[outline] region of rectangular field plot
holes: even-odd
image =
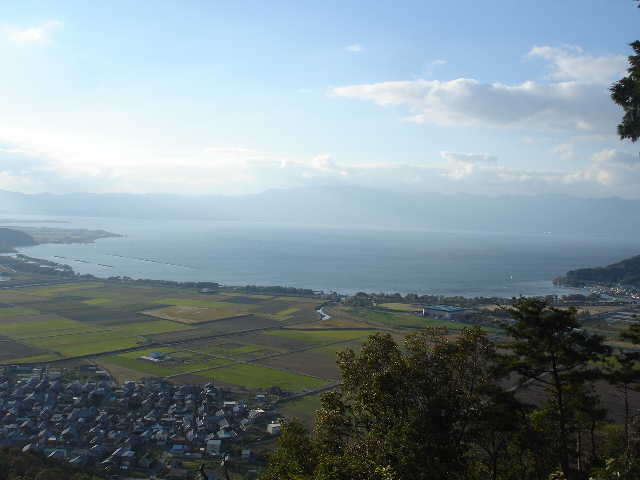
[[[212,378],[216,382],[243,387],[249,389],[265,389],[276,386],[288,391],[298,391],[307,390],[320,387],[328,383],[324,380],[287,371],[262,366],[253,364],[237,364],[227,367],[218,368],[211,370],[197,373],[196,375],[208,380]]]
[[[9,318],[27,316],[37,315],[39,312],[35,310],[23,307],[13,306],[2,306],[0,309],[0,323]]]
[[[138,320],[130,323],[125,323],[113,325],[110,329],[114,332],[129,335],[147,337],[152,335],[179,331],[190,330],[192,327],[169,321],[163,320],[153,320],[142,317],[142,320]]]
[[[365,322],[369,324],[389,328],[411,328],[416,329],[425,328],[431,326],[447,326],[451,328],[462,328],[468,325],[455,322],[440,321],[415,315],[415,314],[399,312],[393,312],[354,307],[342,307],[331,308],[330,313],[333,319],[349,320]]]
[[[276,321],[260,317],[243,317],[225,320],[221,320],[211,323],[204,324],[200,326],[194,326],[189,329],[154,335],[149,336],[154,341],[161,342],[165,342],[189,340],[196,340],[205,337],[226,334],[232,332],[240,332],[249,330],[275,327],[280,324]]]
[[[319,301],[310,299],[246,296],[217,295],[212,297],[204,298],[169,297],[156,299],[155,303],[170,305],[159,308],[146,310],[144,314],[188,324],[196,324],[253,314],[262,316],[280,321],[312,321],[318,318],[316,311]]]
[[[87,333],[64,335],[54,335],[50,337],[41,337],[27,340],[25,343],[35,346],[66,357],[71,357],[106,352],[134,347],[138,345],[138,341],[137,337],[115,334],[108,332],[102,333]]]
[[[283,368],[290,368],[298,372],[329,380],[337,380],[341,374],[337,366],[335,354],[319,350],[309,350],[301,352],[292,353],[263,360],[259,360],[255,363],[268,367]]]
[[[308,428],[312,429],[314,424],[315,412],[321,407],[320,394],[306,396],[293,400],[288,401],[280,405],[280,410],[285,418],[290,419],[296,418],[304,423]]]
[[[146,310],[140,313],[149,316],[190,325],[211,322],[219,320],[249,315],[249,312],[241,308],[236,310],[231,306],[224,305],[220,307],[190,306],[175,306]]]
[[[350,340],[366,337],[377,332],[374,330],[327,329],[325,330],[317,329],[291,329],[268,330],[261,333],[265,335],[269,335],[285,339],[302,342],[308,344],[319,344]]]
[[[11,339],[6,337],[0,336],[0,363],[7,363],[14,360],[26,357],[31,357],[35,356],[46,355],[46,351]]]
[[[119,366],[139,373],[145,375],[164,377],[198,370],[203,370],[230,363],[229,361],[215,359],[208,356],[173,349],[169,347],[154,348],[101,357],[98,362],[108,368],[113,365]],[[157,362],[141,358],[155,353],[160,353],[164,356],[162,360]]]
[[[412,304],[400,303],[384,303],[378,305],[379,307],[391,310],[402,312],[414,312],[422,309]]]
[[[270,349],[263,346],[237,343],[232,340],[227,342],[218,344],[189,346],[190,349],[205,354],[237,360],[250,360],[267,355],[281,353],[281,350]]]
[[[21,292],[24,292],[33,297],[44,298],[51,298],[66,295],[74,295],[78,294],[82,295],[82,291],[88,291],[97,289],[106,285],[98,282],[71,282],[69,283],[54,285],[32,287],[27,289],[20,289]],[[19,292],[15,290],[11,292]],[[89,296],[93,296],[90,293]]]
[[[6,319],[0,323],[0,327],[2,334],[15,339],[27,339],[33,337],[38,337],[92,331],[91,326],[52,314],[44,315],[39,314],[31,317],[15,317]]]

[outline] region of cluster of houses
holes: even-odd
[[[265,396],[258,396],[253,409],[239,401],[225,401],[223,391],[211,385],[175,385],[159,379],[144,379],[139,382],[130,381],[119,387],[110,380],[83,383],[79,381],[65,382],[43,376],[19,380],[0,375],[0,446],[15,446],[27,451],[38,451],[51,458],[61,460],[80,467],[91,468],[113,475],[125,475],[134,471],[157,472],[170,470],[176,458],[198,459],[209,456],[228,455],[233,446],[244,459],[251,458],[251,450],[237,450],[243,436],[259,434],[265,437],[279,433],[279,424],[267,421],[270,415],[257,405],[265,401]]]

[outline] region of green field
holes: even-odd
[[[356,307],[339,307],[331,309],[330,314],[339,319],[347,319],[364,321],[372,325],[390,328],[398,328],[421,329],[432,326],[445,326],[452,329],[460,329],[469,326],[464,323],[440,320],[418,316],[414,314],[401,312],[392,312],[381,310]]]
[[[241,386],[250,389],[265,389],[273,386],[277,386],[283,389],[292,391],[313,389],[324,385],[328,382],[324,380],[283,370],[255,365],[237,364],[235,365],[216,369],[199,373],[207,378],[212,378],[217,382]]]
[[[36,315],[39,313],[36,311],[31,309],[20,307],[5,307],[0,309],[0,321],[5,318],[17,316],[32,315]]]
[[[301,421],[309,428],[313,428],[314,414],[321,406],[320,395],[309,395],[298,399],[285,402],[280,405],[280,411],[285,418],[291,419],[295,418]]]
[[[434,321],[407,313],[364,308],[330,307],[331,321],[321,321],[316,310],[323,301],[313,298],[228,293],[202,294],[193,289],[123,284],[93,281],[4,290],[0,291],[0,364],[20,363],[89,358],[109,371],[119,380],[149,376],[165,377],[176,382],[205,382],[212,379],[241,390],[262,390],[275,386],[292,391],[306,391],[324,386],[339,379],[339,371],[335,362],[336,352],[348,347],[357,350],[366,337],[379,331],[392,332],[397,338],[407,333],[401,329],[422,329]],[[142,359],[146,354],[158,351],[169,356],[159,362]],[[437,322],[454,328],[462,325],[451,322]]]
[[[300,340],[309,343],[318,344],[344,340],[348,340],[362,338],[375,333],[375,330],[352,330],[330,329],[326,330],[292,329],[282,329],[278,330],[268,330],[262,333],[270,335],[296,340]]]
[[[384,303],[378,305],[378,307],[396,311],[405,312],[414,312],[420,310],[417,306],[409,304],[401,303]]]
[[[229,363],[228,361],[220,360],[216,360],[206,356],[185,352],[167,347],[154,348],[101,357],[99,361],[101,365],[108,369],[113,365],[124,367],[130,370],[139,372],[150,375],[164,377],[192,371],[206,369]],[[165,354],[171,359],[166,361],[155,363],[151,361],[140,358],[152,352],[160,352]]]

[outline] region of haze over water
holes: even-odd
[[[559,294],[571,291],[553,286],[551,280],[571,269],[608,264],[638,253],[636,239],[607,236],[492,233],[333,227],[259,223],[182,220],[155,221],[108,218],[67,217],[45,217],[49,220],[67,220],[66,224],[50,223],[53,227],[104,229],[125,237],[98,240],[95,244],[43,245],[20,249],[25,254],[71,265],[78,273],[89,273],[103,277],[122,275],[133,277],[187,281],[215,281],[231,285],[282,285],[352,293],[357,291],[482,296],[505,296]],[[44,218],[24,215],[20,219]]]

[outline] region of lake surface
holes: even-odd
[[[637,239],[615,236],[529,235],[494,233],[412,230],[395,230],[255,223],[185,220],[158,221],[84,217],[49,217],[26,215],[17,220],[49,220],[42,226],[104,229],[125,236],[100,240],[93,244],[43,245],[21,249],[28,255],[68,264],[78,272],[104,276],[124,275],[136,278],[166,279],[180,281],[215,281],[230,285],[284,285],[350,293],[358,291],[481,296],[505,296],[559,294],[573,291],[552,286],[551,280],[571,269],[608,264],[640,253]]]

